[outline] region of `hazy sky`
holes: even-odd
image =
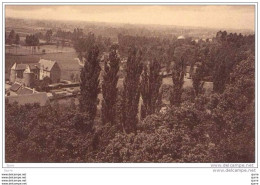
[[[111,6],[113,5],[106,6],[86,5],[64,6],[15,6],[7,5],[5,10],[6,12],[6,17],[42,19],[61,20],[73,20],[94,21],[103,22],[141,24],[159,24],[166,25],[191,26],[217,28],[248,29],[254,30],[254,6],[243,6],[239,5],[235,6],[183,6],[171,5],[159,6],[155,5],[149,6],[127,6],[123,5],[119,6]]]

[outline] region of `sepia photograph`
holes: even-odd
[[[3,52],[4,116],[4,163],[11,163],[169,163],[173,164],[192,163],[256,163],[256,125],[255,76],[256,52],[255,29],[256,5],[234,4],[123,4],[39,4],[8,4],[4,6],[3,28]]]

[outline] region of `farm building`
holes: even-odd
[[[6,94],[7,96],[12,95],[10,96],[14,95],[18,95],[31,94],[36,93],[38,92],[34,90],[36,89],[32,89],[28,87],[26,87],[23,85],[17,82],[16,82],[8,88],[6,88]]]
[[[41,68],[40,71],[40,80],[41,80],[45,77],[47,76],[48,77],[51,79],[52,83],[56,83],[60,82],[61,70],[57,62],[54,61],[41,59],[39,62]]]
[[[56,61],[55,61],[40,59],[41,60],[37,63],[23,64],[16,64],[16,63],[11,67],[10,78],[10,82],[13,83],[18,82],[28,87],[31,87],[35,81],[36,80],[41,80],[45,77],[49,77],[51,79],[52,83],[56,83],[60,81],[61,71],[60,67],[59,66]]]

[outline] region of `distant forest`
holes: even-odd
[[[5,23],[5,28],[8,33],[13,29],[17,30],[21,36],[25,36],[29,32],[32,34],[39,32],[45,33],[47,30],[52,29],[55,33],[59,30],[69,32],[73,32],[74,28],[78,28],[83,30],[85,34],[92,32],[97,36],[108,37],[113,41],[117,41],[118,34],[137,36],[154,37],[158,37],[175,38],[181,35],[185,35],[186,37],[201,38],[213,38],[218,30],[210,28],[190,27],[169,26],[159,25],[154,25],[122,24],[99,22],[101,23],[95,22],[73,21],[54,21],[26,19],[6,18]],[[229,29],[228,32],[238,33],[242,33],[244,35],[254,34],[254,31],[250,30],[243,30]]]

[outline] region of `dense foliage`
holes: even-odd
[[[143,118],[154,113],[160,108],[161,100],[161,94],[160,89],[162,82],[162,77],[160,74],[160,64],[157,60],[153,60],[149,65],[149,67],[145,66],[144,69],[141,80],[141,95],[143,102],[142,108],[141,111],[141,117]]]
[[[51,40],[53,33],[51,29],[49,30],[47,30],[45,35],[45,39],[48,44]]]
[[[31,105],[19,106],[16,104],[9,105],[11,104],[6,103],[6,134],[5,132],[6,144],[5,149],[6,162],[81,162],[85,161],[85,154],[91,150],[93,137],[91,133],[92,127],[90,122],[88,122],[84,113],[76,112],[73,107],[69,107],[63,108],[58,105],[49,105],[46,107],[39,107],[39,105]]]
[[[174,66],[173,64],[172,74],[173,88],[171,94],[171,100],[170,98],[171,105],[174,105],[179,106],[181,102],[181,98],[183,90],[184,79],[185,69],[185,65],[186,51],[181,50],[181,48],[178,48],[178,50],[176,49],[174,54],[175,54],[176,57],[174,57],[175,61]]]
[[[86,37],[80,41],[82,46],[76,50],[86,61],[81,73],[81,97],[78,105],[72,102],[70,106],[60,105],[55,101],[42,107],[36,104],[23,106],[6,102],[5,121],[5,155],[6,162],[202,162],[251,163],[255,162],[255,80],[254,35],[245,36],[223,32],[218,32],[213,40],[194,42],[190,39],[178,40],[168,42],[169,40],[138,37],[133,40],[134,45],[139,44],[147,47],[148,52],[144,48],[140,49],[146,52],[145,62],[139,49],[134,48],[129,51],[125,70],[126,72],[122,89],[116,87],[118,80],[117,73],[122,65],[119,59],[115,48],[111,50],[108,60],[104,64],[104,69],[102,90],[103,100],[101,111],[97,106],[97,98],[99,91],[100,66],[99,51],[97,47],[89,47],[85,45]],[[172,84],[163,84],[160,74],[160,66],[165,66],[167,64],[171,70]],[[192,78],[192,87],[184,87],[184,78],[185,68],[189,65]],[[146,112],[142,120],[138,120],[140,95],[141,93]],[[132,37],[124,37],[120,34],[119,50],[125,51],[128,47],[124,40],[131,40]],[[171,101],[171,105],[166,103],[160,111],[154,111],[158,101],[160,91],[163,102]],[[204,93],[203,85],[205,81],[209,82],[213,81],[213,88],[211,93]],[[163,55],[158,58],[153,56],[147,57],[147,53],[155,51],[158,45]],[[142,68],[147,61],[152,62],[149,68]],[[156,61],[166,60],[159,63],[153,62],[150,58]],[[120,46],[120,42],[126,44]]]
[[[140,76],[142,72],[143,64],[142,66],[141,59],[142,55],[140,51],[139,52],[136,48],[132,48],[129,52],[129,56],[127,60],[126,75],[123,86],[124,86],[123,95],[123,103],[122,101],[123,106],[122,108],[123,128],[127,133],[134,132],[136,131],[136,127],[138,120],[137,118],[139,101],[140,97]]]
[[[25,41],[26,45],[29,46],[35,46],[39,45],[39,38],[35,35],[31,34],[33,35],[27,35]]]
[[[80,111],[88,114],[90,121],[93,121],[95,118],[97,109],[98,99],[98,95],[100,91],[99,82],[99,77],[101,69],[99,65],[99,61],[98,54],[99,56],[99,51],[97,47],[93,46],[87,54],[86,54],[85,58],[85,62],[84,66],[81,70],[80,81],[80,89],[81,93],[80,100]]]
[[[109,55],[109,59],[105,61],[104,66],[104,72],[102,86],[102,93],[103,97],[102,104],[102,110],[101,108],[102,114],[102,120],[103,124],[110,122],[111,124],[115,124],[116,115],[116,111],[117,91],[118,91],[117,86],[118,78],[119,78],[117,74],[119,70],[119,66],[120,60],[117,53],[117,49],[112,47]]]

